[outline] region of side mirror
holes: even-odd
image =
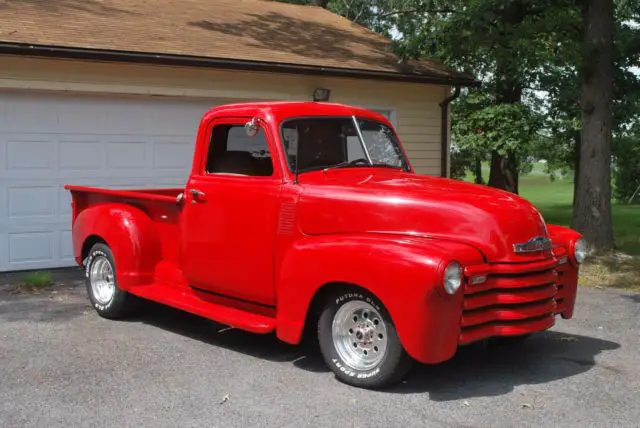
[[[257,135],[259,131],[258,119],[254,117],[248,122],[244,124],[246,134],[250,137],[253,137]]]

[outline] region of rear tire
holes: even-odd
[[[327,301],[318,321],[318,336],[320,349],[326,363],[340,381],[356,387],[374,389],[389,387],[400,381],[410,369],[413,361],[404,350],[390,316],[380,301],[367,291],[353,290],[336,294]]]
[[[133,305],[132,296],[120,289],[117,284],[115,261],[111,249],[106,245],[102,243],[97,243],[90,249],[87,260],[85,273],[86,277],[86,287],[90,302],[99,315],[105,318],[112,319],[121,318],[129,313]]]

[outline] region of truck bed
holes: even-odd
[[[72,193],[72,225],[75,225],[76,220],[83,211],[100,205],[113,204],[125,204],[136,208],[144,212],[153,222],[161,244],[162,260],[175,266],[179,265],[180,250],[179,239],[180,241],[179,222],[181,206],[177,201],[177,196],[185,190],[178,188],[132,189],[124,190],[70,185],[64,187]]]
[[[271,333],[275,328],[275,317],[272,312],[259,307],[257,312],[248,310],[249,305],[245,302],[241,303],[197,291],[189,287],[180,267],[180,219],[181,204],[177,203],[177,196],[184,190],[176,188],[120,190],[114,189],[68,185],[64,187],[72,193],[73,207],[73,223],[84,210],[98,208],[102,205],[127,205],[143,211],[153,223],[155,234],[157,232],[161,255],[150,278],[141,283],[128,284],[126,289],[129,293],[170,306],[232,326],[256,333]],[[77,256],[76,260],[80,263],[82,258]]]

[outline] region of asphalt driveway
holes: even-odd
[[[576,317],[570,321],[559,321],[554,330],[540,334],[517,348],[469,346],[447,364],[413,369],[404,384],[384,393],[360,390],[338,383],[319,358],[303,348],[284,345],[272,337],[248,334],[155,304],[146,305],[136,317],[125,321],[102,320],[88,304],[82,283],[70,281],[45,292],[16,294],[0,287],[0,427],[295,427],[302,426],[351,427],[537,427],[542,426],[581,427],[640,427],[640,295],[611,290],[580,289]]]

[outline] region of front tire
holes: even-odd
[[[411,367],[412,360],[403,348],[391,319],[381,302],[374,296],[367,292],[358,290],[339,293],[328,300],[318,322],[318,334],[320,349],[326,363],[340,380],[352,386],[373,389],[388,387],[400,381]]]
[[[90,302],[99,315],[105,318],[112,319],[121,318],[130,312],[132,305],[132,296],[120,289],[117,284],[116,271],[113,254],[110,248],[106,245],[102,243],[97,243],[90,249],[86,265],[86,287]]]

